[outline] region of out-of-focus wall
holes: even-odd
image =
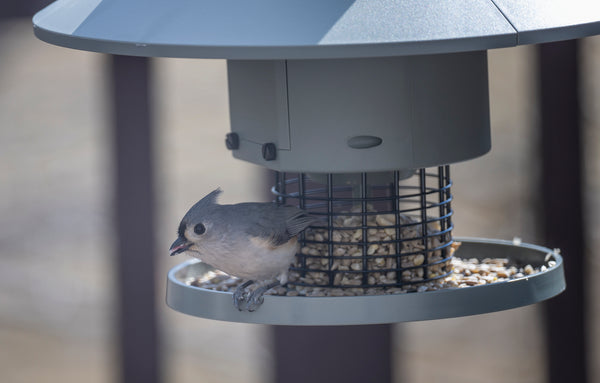
[[[110,205],[107,142],[105,131],[104,71],[100,55],[57,48],[40,42],[33,36],[30,19],[5,19],[0,24],[0,381],[20,383],[39,381],[56,382],[106,382],[112,380],[112,311],[113,279],[111,274]]]
[[[600,381],[600,328],[598,324],[600,316],[600,279],[594,276],[600,273],[600,36],[584,39],[582,46],[585,58],[583,62],[584,78],[582,85],[582,96],[585,151],[584,155],[586,180],[584,200],[584,206],[588,221],[585,224],[588,241],[587,261],[588,273],[588,322],[590,326],[588,365],[590,366],[591,382]]]

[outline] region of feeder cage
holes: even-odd
[[[323,288],[351,288],[367,294],[401,291],[415,291],[424,284],[442,281],[452,273],[451,257],[454,250],[452,236],[449,166],[444,166],[431,172],[421,169],[416,177],[411,177],[415,182],[400,183],[400,172],[378,173],[365,173],[346,175],[317,175],[312,177],[302,174],[279,173],[277,183],[274,189],[280,204],[290,203],[301,207],[315,216],[323,218],[322,225],[315,225],[301,235],[301,249],[295,265],[291,267],[291,285],[306,287],[305,293],[321,292]]]
[[[369,324],[444,318],[484,313],[518,307],[553,297],[565,289],[562,259],[556,250],[518,242],[453,237],[450,164],[482,156],[490,150],[487,49],[569,39],[600,34],[600,7],[596,1],[536,0],[481,0],[424,2],[415,0],[234,0],[224,1],[58,0],[34,16],[34,32],[43,41],[72,48],[123,55],[227,59],[231,129],[225,144],[235,157],[275,170],[273,193],[276,203],[297,205],[319,219],[301,235],[299,249],[286,287],[276,288],[255,313],[235,310],[230,292],[239,282],[198,261],[188,261],[169,271],[167,302],[175,310],[201,317],[238,322],[301,325]]]

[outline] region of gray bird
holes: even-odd
[[[253,311],[263,303],[262,295],[274,286],[287,284],[288,270],[298,249],[298,234],[317,221],[304,211],[292,206],[284,206],[273,203],[244,203],[229,205],[220,205],[215,202],[222,190],[216,189],[191,207],[180,223],[177,238],[170,248],[170,256],[182,253],[187,253],[228,274],[246,280],[233,294],[234,306],[241,311]],[[257,287],[251,291],[246,288],[255,283]]]

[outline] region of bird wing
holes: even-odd
[[[304,211],[299,209],[293,208],[297,211],[292,215],[287,218],[286,223],[286,229],[288,233],[292,236],[296,236],[312,224],[316,223],[317,219],[309,215]]]
[[[279,246],[284,244],[304,230],[310,225],[316,222],[315,218],[310,216],[304,211],[292,206],[278,206],[274,204],[272,205],[258,205],[254,210],[253,218],[255,218],[255,222],[247,227],[246,232],[250,235],[268,240],[274,246]]]

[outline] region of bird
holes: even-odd
[[[235,204],[218,204],[217,199],[223,190],[217,188],[193,205],[182,218],[177,231],[177,238],[170,247],[170,256],[185,253],[199,259],[215,268],[245,281],[233,293],[233,306],[241,311],[255,311],[263,302],[263,295],[270,289],[279,285],[286,285],[288,278],[288,270],[298,249],[298,235],[318,220],[298,207],[273,203],[248,202]],[[249,289],[252,284],[255,289]]]

